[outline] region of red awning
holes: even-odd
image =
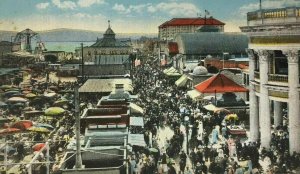
[[[195,89],[202,93],[217,93],[234,92],[246,92],[249,90],[239,85],[224,75],[219,73],[219,74],[216,75],[202,82],[195,86]]]

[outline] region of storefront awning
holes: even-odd
[[[144,127],[144,122],[143,117],[130,117],[130,126],[137,126]]]
[[[214,111],[218,109],[217,107],[212,104],[207,105],[203,106],[206,110],[210,111]]]
[[[183,75],[175,82],[176,86],[181,87],[185,86],[188,80],[187,74],[186,76],[185,74]]]
[[[130,146],[136,145],[134,146],[146,147],[146,144],[144,140],[144,135],[142,134],[129,134],[128,139],[128,144],[132,145]]]
[[[173,67],[166,69],[162,72],[166,75],[169,76],[180,76],[181,74],[177,71],[179,70],[177,70]]]
[[[140,114],[144,114],[144,112],[143,108],[142,108],[139,106],[133,103],[130,103],[129,107],[130,105],[130,109],[131,113]]]
[[[198,100],[202,98],[202,93],[201,93],[194,89],[194,90],[187,91],[187,95],[193,100]]]

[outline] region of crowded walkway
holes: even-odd
[[[286,149],[288,146],[287,142],[288,134],[287,129],[277,128],[272,137],[273,143],[272,149],[268,150],[264,149],[260,149],[260,142],[249,142],[246,137],[240,137],[229,135],[226,125],[231,122],[224,122],[224,114],[220,113],[211,113],[204,109],[202,103],[193,101],[186,95],[186,89],[181,89],[174,85],[174,80],[170,79],[164,75],[159,67],[149,64],[145,65],[137,68],[133,78],[135,87],[134,93],[139,94],[138,105],[142,106],[146,111],[144,116],[146,121],[145,132],[145,141],[150,149],[158,149],[157,153],[146,152],[138,150],[133,152],[129,158],[130,160],[132,173],[142,174],[147,173],[196,173],[194,174],[209,173],[223,174],[234,173],[240,174],[249,173],[296,173],[296,170],[299,166],[299,154],[294,153],[291,157]],[[188,122],[184,119],[188,116]],[[187,141],[189,142],[187,147]]]

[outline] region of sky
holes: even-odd
[[[35,31],[47,30],[59,28],[65,28],[80,29],[98,31],[105,31],[108,25],[106,21],[110,20],[113,30],[117,33],[158,33],[158,26],[164,22],[176,17],[195,17],[200,16],[204,18],[205,10],[209,11],[209,15],[225,23],[225,31],[230,32],[239,32],[239,26],[246,26],[246,13],[250,11],[254,11],[259,9],[259,0],[0,0],[0,30],[19,31],[29,28]],[[269,8],[278,8],[294,6],[300,6],[300,0],[262,0],[262,7],[266,9]]]

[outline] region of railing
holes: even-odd
[[[291,7],[287,8],[269,9],[262,9],[261,11],[259,10],[252,12],[248,12],[247,15],[247,20],[249,21],[265,19],[273,19],[288,18],[292,18],[299,17],[300,15],[300,8],[298,7]]]
[[[274,74],[269,74],[268,77],[268,81],[280,82],[284,83],[288,83],[288,75],[284,75]]]
[[[260,72],[256,71],[254,71],[254,78],[256,79],[260,79]]]

